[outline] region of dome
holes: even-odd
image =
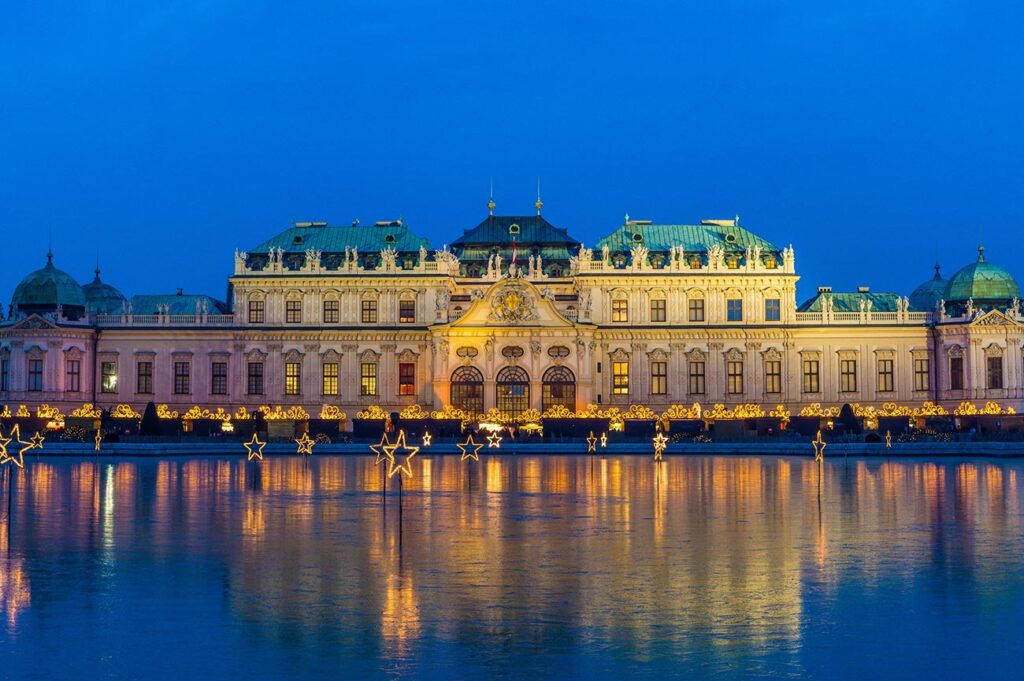
[[[950,278],[945,294],[946,302],[964,303],[972,299],[976,307],[1009,306],[1015,298],[1020,298],[1020,290],[1015,280],[1006,270],[985,260],[983,247],[979,247],[979,255],[977,261],[961,269]]]
[[[94,313],[101,314],[110,314],[119,313],[122,309],[122,305],[126,300],[125,296],[114,287],[101,281],[99,267],[95,271],[95,277],[92,282],[81,287],[84,294],[87,307]]]
[[[913,291],[909,297],[910,304],[913,309],[921,311],[933,311],[941,299],[945,296],[948,283],[940,274],[940,266],[936,263],[934,276],[921,284]]]
[[[11,302],[22,313],[47,312],[55,312],[58,306],[62,307],[66,316],[73,319],[83,315],[86,302],[82,287],[67,273],[56,268],[52,262],[53,254],[47,253],[47,265],[25,277],[16,287]]]

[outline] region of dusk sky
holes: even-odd
[[[368,221],[400,217],[439,247],[484,218],[490,178],[500,214],[530,214],[540,176],[546,217],[589,245],[622,223],[623,215],[673,224],[740,215],[742,224],[778,245],[795,245],[802,301],[820,284],[911,292],[939,257],[946,275],[974,259],[981,240],[990,259],[1024,276],[1014,245],[1024,221],[1021,120],[1024,43],[1020,37],[1022,12],[1015,4],[925,1],[630,3],[610,2],[286,3],[190,1],[118,2],[7,2],[0,12],[0,222],[6,266],[0,273],[0,297],[5,307],[18,280],[42,264],[51,234],[56,264],[84,282],[90,279],[98,251],[104,279],[127,293],[189,291],[224,297],[234,248],[247,249],[299,220]]]

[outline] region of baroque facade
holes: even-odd
[[[513,416],[528,409],[643,404],[659,410],[674,404],[832,405],[935,402],[952,407],[965,400],[996,401],[1020,409],[1024,400],[1024,322],[1013,277],[983,256],[945,281],[938,272],[907,297],[862,289],[844,294],[825,287],[799,306],[796,297],[797,273],[793,247],[779,248],[732,220],[704,220],[692,225],[664,225],[629,219],[589,249],[542,217],[539,199],[535,216],[497,216],[491,200],[487,218],[438,250],[399,220],[343,226],[302,222],[236,256],[227,301],[183,293],[126,297],[97,277],[83,286],[48,261],[19,284],[0,330],[0,404],[55,405],[66,413],[87,401],[105,409],[125,402],[140,410],[149,401],[180,409],[302,405],[310,414],[332,404],[351,415],[372,404],[394,411],[415,403],[434,410],[450,405],[480,413],[495,406]]]

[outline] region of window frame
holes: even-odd
[[[706,362],[702,360],[694,360],[688,362],[688,394],[693,395],[706,395]]]
[[[330,396],[334,397],[339,396],[340,387],[339,380],[339,362],[322,362],[321,367],[321,394],[324,396]]]
[[[728,360],[726,364],[727,394],[732,395],[742,395],[744,392],[744,360]]]
[[[416,324],[416,300],[399,300],[399,324]]]
[[[743,321],[743,298],[730,298],[726,300],[726,313],[727,311],[726,321],[734,323]]]
[[[78,358],[66,358],[66,368],[65,391],[76,393],[81,392],[81,360]]]
[[[877,379],[878,383],[876,388],[877,392],[881,392],[890,393],[895,391],[895,361],[891,358],[880,358],[878,361]]]
[[[360,396],[366,397],[377,396],[378,392],[378,366],[377,362],[360,362]]]
[[[930,359],[927,357],[914,357],[914,390],[918,392],[925,392],[930,390]]]
[[[145,395],[153,395],[153,360],[137,360],[136,365],[136,394]]]
[[[776,322],[781,321],[781,298],[765,298],[765,321],[772,322]]]
[[[628,301],[624,298],[614,298],[611,302],[611,323],[628,323],[629,319],[629,308]]]
[[[857,359],[840,359],[840,380],[839,393],[857,393]]]
[[[336,299],[323,300],[322,309],[322,322],[326,324],[336,324],[340,322],[340,301]]]
[[[782,360],[770,359],[764,361],[765,383],[765,394],[782,394]]]
[[[629,360],[624,360],[618,361],[612,360],[612,395],[629,395]]]
[[[650,395],[667,395],[668,391],[668,362],[663,360],[654,360],[650,362]]]
[[[285,300],[285,322],[288,324],[302,324],[302,299],[298,300]]]
[[[118,373],[116,361],[101,361],[100,374],[101,378],[100,385],[100,392],[104,394],[116,394],[118,391]]]
[[[688,301],[688,322],[695,323],[704,322],[706,318],[706,306],[704,298],[690,298]]]
[[[172,368],[173,374],[173,389],[172,393],[175,395],[191,395],[191,362],[187,361],[175,361]]]
[[[365,298],[361,300],[360,313],[360,319],[362,324],[378,324],[378,300]]]
[[[284,387],[284,394],[287,396],[301,396],[301,368],[302,364],[300,360],[285,362],[284,373],[285,382]]]
[[[820,387],[820,359],[803,359],[801,369],[801,393],[806,394],[817,394],[821,392]]]
[[[667,323],[667,300],[663,298],[654,298],[650,300],[650,321],[653,323]]]
[[[399,362],[398,371],[398,394],[401,396],[412,396],[416,394],[416,366],[415,362]]]
[[[261,396],[265,394],[265,361],[249,361],[247,364],[247,395],[252,396]]]
[[[265,301],[261,299],[257,300],[251,299],[248,302],[248,320],[250,324],[260,324],[265,323]]]
[[[210,395],[228,395],[228,362],[219,360],[211,361],[210,370]]]

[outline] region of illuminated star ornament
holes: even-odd
[[[812,440],[811,444],[813,445],[815,453],[815,461],[823,461],[825,447],[827,443],[822,438],[820,429],[817,433],[815,440]]]
[[[376,456],[375,465],[379,465],[383,461],[393,462],[393,451],[388,449],[391,444],[386,433],[383,433],[381,440],[378,444],[369,446],[369,448]]]
[[[479,462],[479,450],[483,447],[483,443],[476,443],[471,432],[470,432],[465,443],[457,443],[457,446],[462,453],[460,460],[472,459]]]
[[[587,445],[587,452],[595,452],[598,439],[594,434],[593,431],[590,431],[589,435],[586,439]]]
[[[262,442],[258,439],[258,434],[254,433],[251,440],[243,444],[247,451],[247,460],[250,461],[255,458],[262,461],[263,457],[263,449],[266,443]]]
[[[655,461],[662,461],[663,455],[668,443],[668,438],[663,433],[658,432],[653,439],[654,455]]]
[[[315,444],[315,440],[311,439],[305,431],[301,437],[294,440],[297,445],[297,453],[300,454],[311,455],[313,452],[313,448]]]
[[[10,457],[7,451],[7,446],[12,442],[12,438],[4,437],[1,431],[0,434],[0,464],[6,463],[10,458]]]
[[[407,445],[406,440],[406,436],[404,430],[400,430],[395,443],[384,447],[389,462],[388,477],[393,477],[397,472],[412,478],[411,462],[412,458],[418,453],[420,447],[416,446]],[[405,461],[396,465],[396,454],[405,456]]]
[[[425,448],[430,447],[432,442],[432,436],[430,432],[425,431],[422,437],[422,446]]]
[[[603,448],[607,446],[608,439],[607,434],[607,432],[603,432],[600,438],[600,446]]]
[[[500,448],[500,444],[503,438],[499,432],[495,432],[487,437],[488,443],[488,447],[493,448]]]
[[[886,448],[891,448],[892,446],[892,437],[891,433],[888,429],[886,432],[885,438],[885,442]]]
[[[42,449],[46,438],[40,432],[36,432],[34,436],[29,439],[32,444],[32,448],[38,449]]]
[[[20,468],[24,468],[24,453],[35,446],[31,441],[27,442],[20,439],[20,425],[16,424],[10,431],[11,438],[6,438],[0,435],[0,465],[7,463],[12,463]],[[20,446],[17,452],[13,455],[8,452],[7,447],[13,442]]]

